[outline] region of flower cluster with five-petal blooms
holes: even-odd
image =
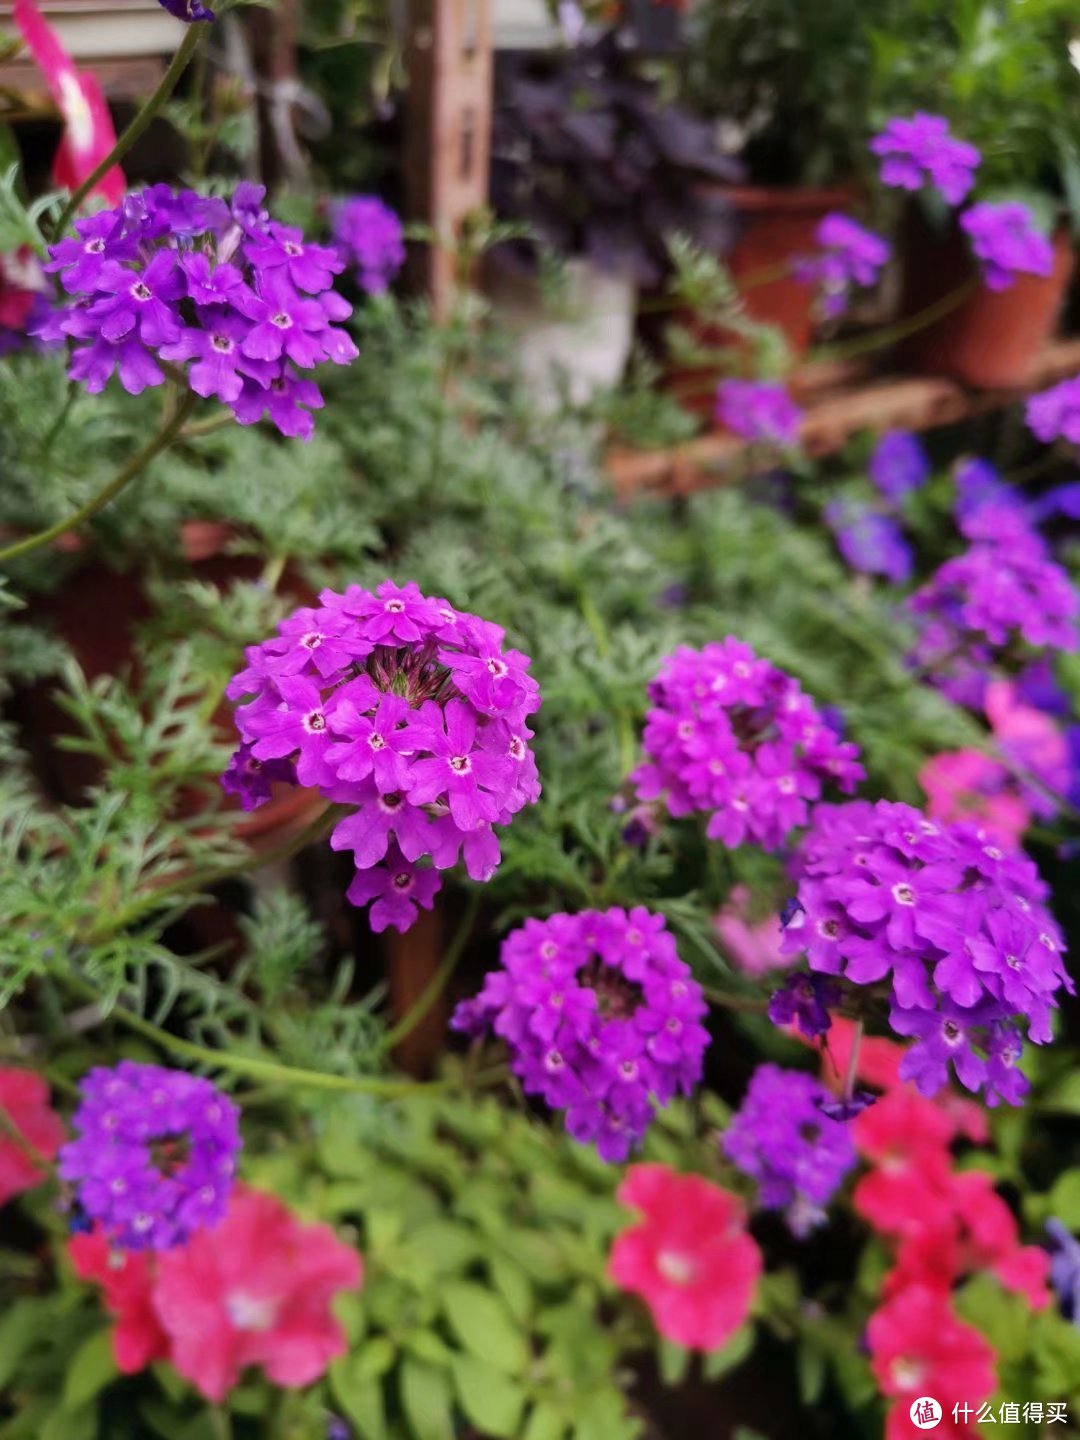
[[[1074,445],[1080,445],[1080,376],[1075,376],[1031,397],[1026,404],[1026,422],[1033,435],[1047,445],[1060,438]]]
[[[823,218],[815,231],[818,252],[796,259],[793,272],[797,278],[818,288],[821,308],[825,316],[831,318],[841,315],[847,309],[853,289],[875,286],[891,254],[891,247],[887,241],[842,213],[830,213]]]
[[[78,1137],[64,1146],[59,1153],[59,1177],[74,1184],[79,1208],[92,1221],[99,1222],[111,1243],[120,1249],[161,1251],[183,1244],[197,1232],[217,1223],[227,1210],[240,1144],[238,1108],[206,1078],[124,1059],[114,1068],[93,1068],[80,1083],[81,1102],[72,1120]]]
[[[908,494],[921,488],[929,477],[931,469],[930,460],[918,437],[907,431],[886,431],[876,443],[868,461],[868,472],[871,480],[884,499],[892,504],[900,502]]]
[[[819,806],[799,852],[798,904],[788,921],[783,948],[789,954],[805,951],[811,971],[844,978],[850,985],[879,987],[889,997],[891,1029],[917,1040],[904,1057],[900,1074],[931,1096],[946,1084],[950,1065],[967,1089],[986,1092],[987,1104],[1020,1102],[1028,1083],[1016,1068],[1025,1029],[1029,1040],[1042,1044],[1051,1039],[1050,1016],[1061,991],[1075,988],[1064,967],[1062,934],[1046,906],[1047,890],[1032,861],[1020,851],[1009,850],[975,824],[933,822],[915,808],[900,803],[859,801],[840,806]]]
[[[303,374],[324,362],[347,364],[359,353],[346,331],[337,326],[353,309],[331,286],[344,265],[336,249],[307,242],[300,230],[272,221],[262,207],[264,188],[245,183],[237,187],[231,202],[157,184],[125,198],[121,205],[75,221],[75,232],[51,247],[47,269],[58,272],[71,300],[55,318],[51,328],[75,341],[69,374],[93,393],[100,392],[116,372],[124,389],[134,394],[165,382],[163,362],[184,367],[186,382],[195,393],[227,405],[241,424],[253,424],[267,414],[282,434],[308,439],[313,431],[312,411],[323,404],[317,385]]]
[[[646,719],[643,744],[649,759],[631,776],[641,800],[663,799],[672,817],[709,813],[708,836],[734,849],[748,840],[772,851],[781,847],[791,830],[806,823],[810,808],[830,781],[849,794],[864,774],[855,743],[843,741],[795,679],[756,654],[750,646],[732,637],[697,650],[682,646],[666,659],[648,691],[653,704]]]
[[[960,218],[959,224],[970,240],[974,254],[981,263],[984,283],[991,290],[1000,291],[1010,287],[1019,273],[1047,277],[1053,272],[1054,250],[1050,240],[1035,228],[1033,215],[1027,206],[1018,202],[991,203],[984,202],[970,206]]]
[[[354,277],[359,287],[368,294],[379,294],[385,291],[405,261],[406,255],[402,224],[397,214],[375,196],[357,195],[344,200],[334,208],[332,215],[332,236],[345,265],[354,266]]]
[[[883,185],[918,192],[928,183],[938,189],[947,203],[954,206],[965,198],[974,184],[974,173],[982,158],[977,148],[951,134],[948,121],[942,117],[919,112],[912,116],[891,118],[882,133],[872,139],[869,149],[882,160],[880,175]]]
[[[773,382],[733,379],[727,379],[718,384],[716,400],[716,420],[734,434],[750,442],[789,448],[797,444],[805,412],[794,401],[784,386]]]
[[[829,1093],[811,1074],[764,1063],[756,1068],[743,1100],[722,1137],[722,1152],[744,1173],[758,1182],[758,1203],[766,1210],[782,1210],[793,1234],[802,1237],[824,1220],[826,1207],[857,1159],[848,1126],[826,1113],[831,1100]]]
[[[645,1133],[653,1118],[653,1100],[664,1106],[678,1093],[688,1094],[700,1080],[708,1035],[701,1022],[708,1010],[700,988],[679,955],[663,918],[639,906],[628,912],[619,908],[531,919],[504,940],[498,969],[487,976],[479,995],[457,1007],[453,1028],[475,1035],[490,1031],[507,1042],[514,1071],[528,1093],[538,1095],[552,1108],[565,1111],[567,1130],[576,1141],[594,1144],[605,1161],[623,1161]]]
[[[251,810],[269,797],[271,780],[282,779],[319,789],[326,799],[353,807],[332,833],[331,847],[353,851],[358,872],[347,895],[358,906],[372,901],[372,928],[406,930],[417,917],[417,904],[429,909],[440,884],[437,871],[454,865],[462,853],[471,878],[487,881],[501,860],[495,829],[541,793],[526,720],[541,704],[536,681],[528,674],[529,657],[503,646],[502,628],[422,594],[413,582],[400,587],[387,579],[374,593],[353,584],[342,594],[323,590],[318,608],[302,608],[282,622],[276,636],[246,651],[247,664],[226,689],[230,699],[251,698],[235,710],[242,741],[222,782]],[[421,869],[416,862],[429,855],[436,869]]]

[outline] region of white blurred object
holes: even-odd
[[[167,55],[175,50],[184,36],[187,27],[169,13],[155,0],[112,0],[100,5],[91,5],[73,0],[44,0],[40,7],[45,17],[75,60],[117,59],[135,56]],[[0,3],[0,27],[7,28],[11,10],[11,3]]]

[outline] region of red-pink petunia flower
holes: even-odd
[[[887,1420],[885,1440],[903,1440],[923,1433],[910,1419],[911,1402],[922,1396],[934,1397],[944,1414],[937,1435],[954,1437],[974,1432],[952,1420],[953,1405],[978,1407],[996,1388],[995,1352],[983,1335],[957,1317],[948,1297],[935,1289],[914,1285],[887,1301],[871,1318],[866,1332],[873,1373],[883,1394],[895,1401]]]
[[[68,1243],[68,1253],[77,1275],[82,1279],[97,1282],[102,1288],[105,1308],[116,1321],[111,1335],[114,1357],[120,1373],[134,1374],[156,1360],[169,1358],[169,1340],[158,1319],[152,1298],[153,1278],[153,1256],[146,1252],[130,1252],[112,1248],[103,1232],[99,1229],[92,1233],[75,1235]]]
[[[618,1287],[644,1298],[659,1333],[675,1343],[707,1352],[721,1347],[747,1319],[762,1266],[761,1251],[746,1230],[743,1207],[737,1197],[698,1176],[679,1174],[661,1164],[631,1165],[616,1196],[623,1205],[641,1212],[644,1218],[616,1238],[609,1257],[608,1274]]]
[[[241,1187],[234,1191],[225,1220],[195,1236],[185,1248],[160,1254],[154,1296],[156,1311],[171,1343],[171,1359],[177,1370],[211,1401],[220,1402],[236,1384],[246,1366],[260,1365],[272,1382],[287,1388],[299,1388],[317,1380],[346,1348],[346,1338],[330,1306],[338,1291],[359,1288],[364,1273],[358,1252],[341,1242],[326,1224],[303,1224],[277,1197]]]
[[[899,1069],[905,1049],[888,1038],[860,1035],[855,1078],[877,1089],[889,1091],[900,1084]],[[855,1021],[835,1015],[826,1038],[822,1077],[823,1083],[835,1088],[843,1084],[848,1072],[856,1030]]]
[[[740,972],[754,977],[790,967],[796,957],[781,955],[780,948],[783,933],[779,916],[774,914],[754,922],[749,917],[750,892],[747,886],[739,885],[733,888],[728,901],[714,918],[714,928],[728,956]]]
[[[13,0],[12,17],[44,79],[64,121],[64,134],[54,159],[53,174],[57,183],[73,192],[110,152],[116,143],[116,133],[100,84],[93,74],[79,71],[33,0]],[[127,187],[120,166],[113,166],[90,192],[112,206],[119,204]]]
[[[16,1195],[39,1184],[45,1177],[44,1170],[32,1159],[31,1150],[47,1160],[53,1159],[66,1137],[62,1122],[49,1106],[49,1087],[38,1074],[16,1068],[0,1068],[0,1107],[27,1144],[25,1148],[0,1130],[0,1206]]]
[[[972,748],[935,755],[926,762],[918,773],[918,780],[928,798],[927,812],[932,818],[947,821],[969,820],[978,823],[997,838],[1010,845],[1018,844],[1031,819],[1031,812],[1006,766]]]

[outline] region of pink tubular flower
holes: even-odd
[[[116,143],[115,129],[99,83],[93,74],[80,73],[33,0],[14,0],[12,17],[46,82],[65,124],[64,135],[54,160],[53,173],[58,184],[73,192],[109,153]],[[117,205],[124,196],[125,179],[119,166],[113,166],[90,193],[101,198],[109,205]]]
[[[62,1122],[49,1106],[49,1087],[38,1074],[16,1068],[0,1068],[0,1108],[30,1148],[49,1161],[54,1157],[66,1137]],[[26,1149],[0,1131],[0,1205],[40,1183],[46,1177]]]
[[[929,1287],[911,1286],[888,1301],[870,1318],[867,1334],[872,1370],[883,1394],[894,1401],[886,1423],[886,1440],[902,1440],[922,1433],[909,1418],[911,1402],[922,1396],[933,1396],[943,1411],[940,1435],[966,1434],[963,1426],[957,1428],[952,1419],[953,1405],[976,1405],[993,1393],[996,1385],[995,1352],[981,1333],[957,1318],[948,1297]]]
[[[1011,845],[1018,844],[1031,819],[1030,808],[1017,792],[1015,784],[1005,766],[972,748],[933,756],[923,766],[918,775],[919,782],[928,797],[927,812],[931,818],[946,821],[968,820],[979,824],[990,834]]]
[[[728,901],[714,918],[714,928],[724,950],[741,973],[754,977],[789,967],[792,963],[791,958],[780,953],[782,931],[779,917],[774,914],[754,923],[747,918],[747,910],[750,894],[748,887],[740,885],[733,888]]]
[[[185,1248],[160,1255],[154,1295],[155,1309],[171,1344],[171,1359],[177,1370],[207,1398],[218,1403],[234,1388],[246,1366],[260,1365],[274,1384],[296,1389],[315,1381],[346,1348],[346,1338],[330,1306],[337,1292],[360,1287],[363,1272],[359,1254],[338,1240],[328,1225],[303,1225],[277,1197],[251,1190],[235,1190],[226,1219],[212,1229],[200,1232]]]
[[[158,1318],[153,1304],[153,1257],[148,1253],[135,1253],[112,1249],[102,1230],[91,1233],[74,1235],[68,1243],[68,1253],[78,1278],[95,1282],[102,1288],[105,1308],[116,1321],[112,1333],[112,1348],[117,1367],[123,1375],[137,1373],[156,1360],[169,1358],[169,1339]]]
[[[631,1166],[616,1196],[622,1204],[641,1212],[644,1218],[614,1240],[607,1273],[619,1288],[642,1296],[661,1336],[677,1344],[705,1351],[718,1349],[737,1331],[749,1314],[763,1262],[757,1244],[746,1230],[741,1202],[733,1195],[696,1175],[681,1175],[658,1163]]]

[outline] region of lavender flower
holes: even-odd
[[[758,1183],[758,1203],[766,1210],[783,1210],[790,1230],[801,1239],[825,1219],[825,1208],[857,1160],[848,1127],[827,1115],[822,1107],[832,1097],[812,1075],[764,1063],[755,1070],[742,1103],[721,1140],[723,1152],[739,1169]]]
[[[969,1090],[986,1092],[987,1104],[1019,1103],[1028,1085],[1016,1066],[1024,1035],[1039,1045],[1051,1039],[1050,1017],[1060,991],[1075,988],[1063,965],[1063,937],[1046,906],[1047,889],[1027,855],[1000,847],[977,825],[932,823],[923,813],[903,804],[857,802],[839,806],[819,806],[799,852],[799,898],[805,910],[784,934],[783,953],[805,953],[810,969],[889,999],[892,1030],[916,1040],[902,1062],[901,1074],[931,1096],[946,1084],[950,1067]]]
[[[1080,1242],[1060,1219],[1052,1218],[1046,1222],[1046,1230],[1054,1247],[1051,1253],[1049,1281],[1058,1297],[1063,1317],[1080,1326]]]
[[[871,480],[885,499],[895,504],[901,501],[905,495],[922,487],[930,475],[930,463],[924,447],[915,435],[904,431],[891,431],[883,434],[877,442],[869,460],[868,469]]]
[[[648,691],[653,704],[646,718],[644,745],[649,760],[631,775],[640,801],[663,800],[673,818],[697,812],[710,814],[707,835],[734,849],[748,840],[770,850],[780,849],[791,829],[806,823],[810,803],[820,798],[824,785],[831,781],[849,794],[863,774],[855,744],[840,739],[796,681],[733,637],[698,650],[682,647],[667,657]]]
[[[1011,286],[1017,274],[1025,273],[1045,277],[1053,273],[1054,253],[1052,243],[1035,228],[1034,219],[1028,207],[1018,202],[995,204],[985,202],[971,206],[960,218],[960,226],[970,238],[974,253],[982,265],[984,282],[989,289],[999,291]]]
[[[436,872],[454,865],[461,855],[472,879],[486,882],[500,863],[496,830],[541,793],[526,720],[541,703],[526,655],[503,648],[504,633],[499,627],[421,594],[415,583],[400,587],[387,579],[373,593],[352,585],[343,595],[324,590],[318,607],[298,610],[279,626],[278,635],[246,651],[247,665],[228,685],[229,698],[252,697],[235,712],[242,741],[222,782],[250,810],[265,801],[272,779],[316,787],[329,799],[353,807],[332,833],[331,848],[352,850],[358,872],[347,893],[352,904],[372,904],[372,929],[409,929],[420,907],[430,908],[440,883]],[[416,864],[429,856],[435,871]]]
[[[824,976],[805,972],[799,972],[789,976],[769,1000],[768,1015],[774,1025],[781,1026],[795,1024],[807,1039],[815,1039],[825,1034],[831,1027],[830,1007],[837,1005],[841,999],[841,988]]]
[[[842,213],[833,213],[824,217],[817,228],[815,237],[819,248],[818,253],[800,258],[795,264],[794,273],[802,282],[819,287],[821,308],[827,317],[837,317],[847,309],[852,289],[874,286],[892,251],[889,243]]]
[[[166,1068],[123,1060],[114,1069],[94,1068],[79,1085],[82,1099],[72,1121],[79,1137],[62,1147],[59,1158],[59,1177],[75,1185],[78,1204],[85,1215],[101,1224],[113,1245],[128,1250],[164,1250],[184,1243],[197,1231],[217,1223],[225,1213],[240,1147],[239,1110],[209,1080]]]
[[[475,1035],[490,1031],[507,1042],[512,1067],[527,1091],[566,1114],[566,1129],[578,1142],[595,1144],[602,1159],[621,1162],[644,1135],[653,1117],[653,1100],[664,1107],[679,1091],[687,1095],[700,1080],[708,1035],[701,1023],[708,1009],[688,966],[680,960],[663,918],[639,907],[529,920],[503,942],[499,969],[489,974],[478,996],[456,1008],[453,1028]]]
[[[973,146],[953,136],[944,118],[920,112],[910,117],[893,117],[882,132],[870,142],[870,151],[882,159],[880,179],[887,186],[918,192],[928,182],[938,189],[948,204],[956,205],[964,199],[974,185],[974,172],[981,160],[980,152]]]
[[[63,287],[71,297],[58,328],[74,342],[70,374],[92,393],[101,391],[115,372],[131,394],[164,382],[165,374],[159,360],[187,366],[187,381],[196,394],[227,404],[241,424],[250,424],[267,415],[282,433],[307,440],[313,431],[312,411],[324,403],[316,385],[297,373],[325,363],[348,364],[358,353],[349,335],[337,326],[352,310],[332,289],[333,276],[344,267],[335,250],[307,243],[300,231],[269,220],[261,208],[263,189],[239,185],[231,203],[157,185],[127,197],[121,206],[75,222],[75,233],[51,247],[48,269],[60,273]],[[192,1],[190,19],[212,18],[207,10]]]
[[[1031,397],[1026,404],[1026,420],[1028,427],[1037,439],[1048,444],[1058,439],[1063,439],[1074,445],[1080,445],[1080,375]]]
[[[735,434],[751,442],[791,448],[797,444],[804,414],[781,384],[730,379],[721,382],[717,391],[716,419]]]
[[[864,506],[857,507],[835,500],[826,507],[825,517],[836,539],[841,555],[851,568],[863,573],[880,575],[895,584],[904,584],[910,578],[913,566],[913,554],[896,520]]]
[[[378,294],[386,290],[406,259],[403,230],[399,217],[377,197],[358,195],[346,200],[336,207],[333,214],[333,238],[339,254],[346,264],[354,265],[356,283],[368,294]]]

